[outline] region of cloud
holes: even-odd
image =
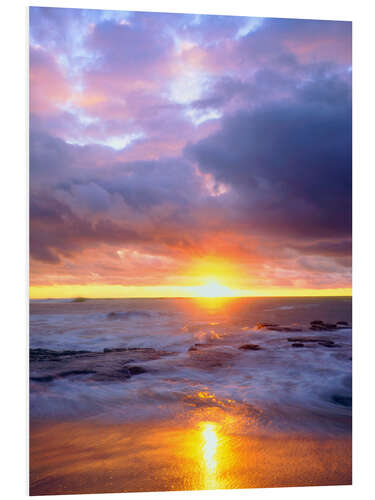
[[[185,274],[188,261],[209,256],[239,263],[243,277],[261,285],[313,285],[349,282],[351,227],[351,23],[338,22],[121,12],[74,9],[30,8],[30,127],[31,249],[33,278],[43,283],[43,276],[58,276],[63,281],[100,274],[102,280],[140,280],[136,270],[146,264],[152,283]],[[100,272],[95,270],[95,260],[101,260]]]
[[[272,233],[279,236],[308,237],[325,237],[351,234],[351,110],[350,91],[345,83],[334,78],[307,84],[296,90],[293,98],[270,104],[260,105],[250,111],[239,111],[223,119],[221,129],[207,138],[186,147],[186,156],[197,162],[201,171],[212,174],[217,181],[233,186],[239,194],[239,218],[257,233]]]
[[[43,115],[55,112],[59,105],[63,105],[69,98],[71,94],[71,89],[69,83],[60,68],[54,56],[50,53],[39,47],[35,47],[31,46],[29,54],[30,74],[30,111],[38,113]]]

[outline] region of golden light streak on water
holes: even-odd
[[[229,422],[221,410],[211,408],[208,415],[198,414],[195,422],[190,421],[180,422],[178,426],[171,422],[143,421],[139,423],[111,424],[88,422],[37,423],[31,426],[30,482],[32,495],[78,494],[121,492],[184,490],[212,490],[219,489],[351,484],[351,436],[324,438],[309,435],[281,434],[275,433],[269,437],[249,430],[247,435],[229,432],[231,428],[239,430],[242,424],[235,416]]]
[[[201,448],[204,479],[204,489],[216,489],[220,487],[218,478],[219,468],[219,459],[218,450],[220,446],[219,431],[218,425],[213,422],[203,422],[200,424],[201,434]]]
[[[215,424],[211,423],[204,423],[203,425],[202,434],[204,443],[203,446],[203,453],[204,459],[206,466],[207,471],[211,474],[215,472],[217,467],[216,453],[218,445],[218,438],[217,433],[215,428]]]

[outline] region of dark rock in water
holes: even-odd
[[[337,323],[336,321],[336,326],[349,326],[348,322],[344,321],[338,321]]]
[[[62,372],[57,375],[60,377],[65,377],[77,375],[84,375],[93,374],[97,372],[93,370],[87,370],[83,369],[81,370],[74,370]]]
[[[188,350],[188,352],[195,351],[199,350],[196,348],[198,347],[192,346],[191,346]]]
[[[233,350],[203,349],[197,349],[192,355],[188,357],[187,366],[192,366],[201,370],[210,371],[210,370],[221,369],[233,366],[233,364],[236,354]]]
[[[295,342],[308,343],[315,342],[317,343],[322,342],[333,345],[335,343],[331,340],[320,337],[289,337],[287,340],[290,342]]]
[[[326,323],[320,320],[315,320],[310,322],[310,329],[313,330],[318,331],[333,330],[337,329],[337,328],[336,324]]]
[[[116,382],[127,381],[131,377],[128,371],[120,369],[112,372],[107,372],[97,373],[93,375],[92,380],[98,381],[101,382]]]
[[[130,371],[128,366],[122,366],[124,367],[120,368],[113,373],[117,374],[115,373],[120,373],[121,375],[125,375],[129,377],[131,376]]]
[[[74,298],[72,301],[72,303],[77,303],[86,302],[87,299],[83,297],[76,297],[78,298]]]
[[[69,356],[76,356],[80,357],[82,355],[90,355],[95,353],[91,351],[81,350],[74,351],[72,350],[57,351],[39,348],[34,349],[30,349],[29,356],[31,361],[42,361],[44,360],[49,361],[53,360],[56,361],[62,358]]]
[[[30,380],[38,382],[49,382],[53,381],[55,377],[54,377],[50,375],[45,375],[47,376],[31,377],[30,376]]]
[[[298,332],[302,331],[302,329],[298,327],[290,326],[282,326],[278,324],[268,323],[259,323],[254,327],[259,330],[259,329],[271,331],[286,332]]]
[[[38,349],[30,350],[30,366],[31,380],[35,382],[50,382],[56,379],[62,379],[66,378],[70,382],[75,383],[92,381],[105,383],[126,381],[132,376],[148,372],[147,369],[140,366],[149,361],[158,359],[163,356],[168,356],[174,353],[167,351],[158,351],[153,348],[138,347],[140,348],[120,348],[106,349],[105,352],[81,351],[53,351],[42,349]]]
[[[147,370],[140,366],[132,366],[128,367],[128,370],[131,376],[140,374],[147,373]]]
[[[194,347],[198,348],[196,347],[205,348],[212,347],[212,345],[210,344],[200,343],[196,343],[195,342]]]
[[[257,323],[255,326],[256,329],[268,329],[277,327],[281,326],[279,324],[267,323]]]
[[[340,395],[336,395],[336,394],[332,396],[332,401],[337,404],[347,407],[351,408],[352,406],[352,397],[350,396]]]
[[[273,327],[267,328],[269,330],[281,332],[301,332],[302,330],[301,328],[295,327],[277,326]]]
[[[149,353],[156,353],[157,351],[153,348],[104,348],[102,353],[109,353],[126,352],[130,352]],[[159,353],[166,353],[163,351],[159,351]]]
[[[318,342],[318,344],[329,348],[333,348],[340,347],[339,345],[334,343],[335,342],[329,341],[322,341]]]
[[[241,346],[240,345],[239,349],[244,350],[260,350],[261,348],[256,344],[245,344]]]
[[[120,352],[127,352],[128,350],[128,348],[104,348],[103,351],[103,353],[107,353]]]
[[[297,343],[292,343],[291,346],[297,348],[305,347],[304,346],[304,344],[302,343],[295,342]]]
[[[123,319],[127,320],[132,318],[136,318],[138,317],[143,318],[150,317],[150,313],[145,311],[141,311],[133,310],[134,311],[118,312],[112,312],[108,313],[107,318],[108,319],[113,319],[111,320],[118,319]]]
[[[336,324],[324,323],[320,324],[315,323],[311,323],[311,325],[310,330],[317,331],[327,331],[336,330],[337,328]]]

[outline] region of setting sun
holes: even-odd
[[[215,279],[211,279],[206,282],[206,284],[195,288],[196,290],[197,296],[202,297],[212,298],[219,297],[225,297],[234,296],[234,291],[228,287],[221,284]]]

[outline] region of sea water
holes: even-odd
[[[138,422],[143,419],[183,420],[198,410],[220,409],[223,413],[240,415],[245,430],[250,425],[265,432],[278,430],[333,434],[351,433],[351,388],[352,354],[351,298],[336,298],[121,299],[73,301],[69,300],[30,301],[30,349],[48,353],[30,362],[30,421],[65,421],[91,419],[114,422]],[[311,331],[310,322],[318,320],[329,323],[345,322],[349,324],[329,331]],[[291,331],[271,327],[259,328],[261,322],[286,327]],[[256,344],[258,349],[240,349],[245,344]],[[122,376],[131,367],[137,367],[130,375]]]

